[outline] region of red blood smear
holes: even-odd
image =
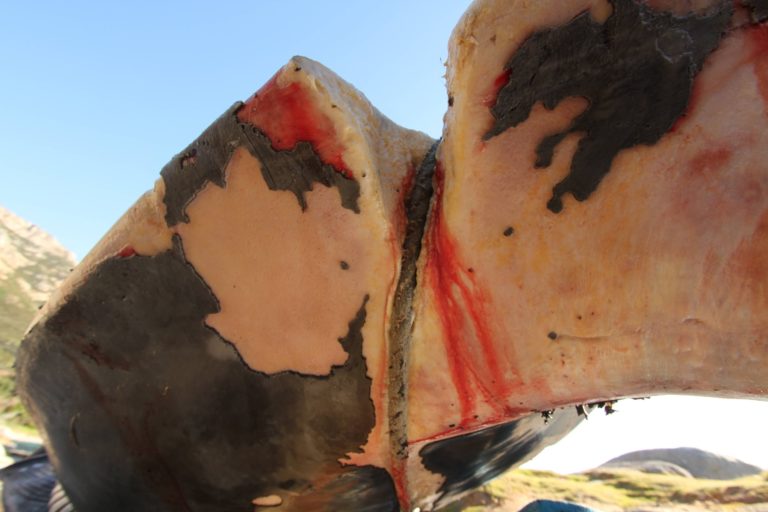
[[[753,49],[752,53],[754,70],[758,83],[758,88],[763,100],[766,114],[768,115],[768,24],[764,24],[758,25],[751,29],[751,37]]]
[[[331,165],[338,172],[351,179],[353,174],[343,161],[344,147],[337,141],[335,128],[330,118],[317,109],[311,96],[301,83],[291,82],[284,86],[280,86],[276,83],[279,72],[251,97],[237,113],[238,121],[256,126],[269,138],[275,150],[290,150],[300,141],[309,142],[324,163]]]
[[[120,258],[127,258],[135,255],[136,253],[135,249],[133,247],[129,246],[124,246],[116,255]]]
[[[701,176],[705,177],[722,168],[730,159],[733,153],[731,148],[723,146],[709,147],[697,153],[691,160],[689,164],[689,174],[696,176]]]
[[[392,467],[390,469],[390,476],[392,477],[401,510],[407,511],[411,511],[410,502],[410,497],[409,497],[406,485],[405,466],[404,468],[405,461],[401,460],[395,460]]]
[[[511,75],[511,70],[507,69],[495,79],[489,92],[482,100],[482,104],[487,107],[491,107],[495,105],[500,91],[508,82]]]
[[[442,324],[445,348],[452,377],[460,403],[461,420],[460,427],[466,427],[475,422],[476,393],[480,393],[485,402],[501,415],[508,412],[502,404],[509,392],[509,383],[505,383],[497,361],[485,306],[486,301],[476,282],[474,274],[461,263],[455,242],[448,232],[442,210],[442,201],[444,174],[439,162],[435,172],[436,185],[433,218],[428,235],[428,251],[426,269],[427,282],[432,289],[437,311]],[[477,356],[478,349],[482,357]]]

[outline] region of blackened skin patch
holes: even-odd
[[[768,0],[742,0],[742,4],[750,9],[752,14],[752,20],[757,23],[768,21]]]
[[[301,141],[291,150],[275,150],[267,136],[257,128],[247,123],[239,123],[236,112],[244,105],[239,101],[202,133],[200,137],[172,159],[161,171],[165,186],[166,224],[171,227],[181,222],[190,222],[185,209],[207,182],[223,188],[226,184],[225,169],[235,149],[243,144],[260,161],[262,175],[269,189],[288,191],[294,193],[303,211],[307,208],[305,194],[313,189],[314,182],[329,187],[338,187],[342,207],[359,214],[358,200],[360,193],[359,183],[353,178],[349,178],[329,164],[325,164],[310,143]]]
[[[165,186],[164,202],[166,207],[165,223],[170,227],[182,222],[190,222],[185,210],[188,204],[208,181],[223,188],[225,184],[225,169],[234,151],[242,142],[236,126],[236,113],[243,104],[237,102],[207,128],[199,137],[182,152],[175,156],[161,171]]]
[[[309,142],[299,141],[292,149],[281,151],[274,150],[268,137],[256,127],[243,124],[241,128],[248,142],[248,150],[262,162],[262,174],[270,190],[287,190],[293,192],[303,211],[307,208],[305,193],[311,191],[315,182],[319,183],[327,187],[335,186],[339,191],[342,206],[354,212],[359,213],[358,200],[360,191],[358,182],[346,176],[332,166],[321,161],[320,157]]]
[[[318,503],[345,503],[336,510],[356,510],[354,489],[341,496],[335,491],[349,481],[361,484],[379,505],[397,503],[389,475],[367,468],[341,466],[338,460],[361,449],[375,423],[375,410],[370,398],[371,384],[362,350],[367,297],[360,297],[360,310],[349,320],[347,336],[339,340],[349,358],[325,377],[303,376],[290,371],[270,376],[248,369],[232,346],[204,324],[206,316],[220,311],[218,301],[184,256],[180,240],[176,236],[173,249],[151,257],[137,256],[104,260],[55,313],[33,328],[18,353],[18,377],[23,399],[39,425],[46,430],[57,473],[77,512],[193,511],[198,512],[253,511],[252,499],[276,494],[285,501],[311,498]]]
[[[556,213],[563,209],[562,196],[570,192],[577,201],[586,200],[610,170],[613,160],[620,151],[634,146],[656,144],[685,112],[689,103],[693,82],[708,55],[718,46],[733,12],[732,1],[722,0],[713,11],[680,16],[653,10],[637,0],[610,0],[614,11],[604,24],[596,23],[586,11],[563,26],[536,32],[522,44],[505,66],[510,78],[500,90],[495,104],[490,108],[495,122],[483,138],[489,139],[525,121],[538,101],[551,110],[568,97],[582,97],[588,100],[588,106],[565,131],[548,135],[537,145],[535,167],[544,168],[551,164],[555,148],[570,133],[582,134],[567,176],[554,187],[547,208]]]
[[[532,414],[521,419],[468,434],[431,443],[422,448],[419,453],[425,468],[434,473],[442,475],[445,479],[439,490],[441,494],[437,506],[450,501],[452,497],[480,486],[511,468],[524,462],[574,428],[582,420],[571,411],[559,410],[554,415],[554,419],[545,421],[539,413]]]
[[[364,466],[355,471],[350,471],[340,476],[327,491],[334,497],[328,510],[359,512],[400,512],[400,506],[397,499],[395,485],[386,469],[370,466]]]

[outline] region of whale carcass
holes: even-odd
[[[479,0],[471,6],[451,36],[447,81],[449,107],[441,141],[393,124],[350,85],[315,61],[296,56],[247,101],[236,103],[161,170],[161,178],[102,239],[40,313],[21,347],[18,363],[19,392],[40,427],[60,485],[77,511],[202,511],[243,510],[391,511],[435,508],[530,457],[568,432],[591,405],[624,397],[677,393],[759,398],[768,395],[768,30],[766,1],[600,0],[539,1]]]

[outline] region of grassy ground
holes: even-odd
[[[9,279],[0,282],[0,425],[31,428],[31,421],[23,409],[15,392],[15,373],[13,366],[18,345],[27,326],[32,319],[39,305],[35,303],[22,291],[13,274]]]
[[[696,479],[667,475],[655,475],[622,469],[573,475],[560,475],[544,471],[516,470],[503,475],[480,490],[464,498],[459,504],[445,508],[444,512],[475,512],[493,510],[500,512],[517,511],[529,502],[538,499],[553,499],[579,503],[607,512],[620,511],[668,510],[681,511],[704,510],[736,511],[743,510],[768,510],[768,473],[740,479],[724,481]],[[754,507],[760,503],[765,507]]]

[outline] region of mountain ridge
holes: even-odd
[[[13,368],[17,348],[27,328],[37,311],[76,264],[75,256],[50,234],[0,205],[0,421],[20,420],[22,424],[29,424],[14,393],[15,379]]]
[[[663,448],[633,451],[612,459],[600,466],[597,470],[610,468],[614,469],[627,468],[649,473],[655,472],[654,468],[646,468],[650,464],[667,463],[678,467],[694,478],[717,480],[728,480],[751,476],[762,473],[764,469],[732,457],[717,454],[697,448],[687,447]]]

